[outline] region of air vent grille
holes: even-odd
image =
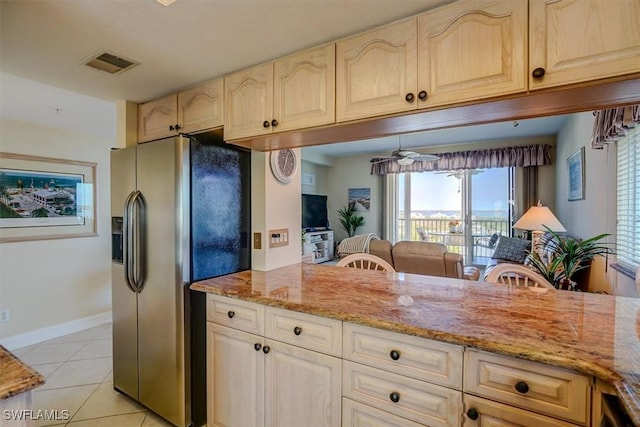
[[[120,73],[139,64],[114,54],[104,51],[92,56],[87,60],[83,62],[90,67],[113,74]]]

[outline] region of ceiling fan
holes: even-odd
[[[379,157],[372,159],[372,163],[376,164],[393,160],[397,161],[398,165],[405,166],[412,164],[415,161],[433,161],[441,159],[439,156],[431,154],[422,154],[414,151],[408,150],[403,150],[401,146],[401,142],[400,137],[398,138],[399,148],[393,151],[390,156],[384,157]]]

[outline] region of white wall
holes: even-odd
[[[0,244],[0,309],[10,309],[10,322],[0,324],[0,338],[13,337],[37,330],[108,313],[111,309],[110,217],[109,151],[114,142],[99,137],[11,120],[0,120],[1,151],[92,162],[97,162],[97,237],[90,237],[8,243]]]
[[[325,165],[321,165],[306,161],[303,161],[301,170],[302,174],[311,174],[315,181],[314,185],[309,185],[301,184],[301,190],[302,194],[327,195],[329,183],[329,176],[333,169]]]

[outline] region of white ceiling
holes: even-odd
[[[167,8],[152,0],[0,0],[0,113],[2,117],[96,134],[113,140],[115,136],[115,100],[143,102],[216,77],[326,42],[334,40],[448,3],[453,0],[178,0]],[[426,137],[403,135],[403,146],[410,147],[469,141],[469,137],[491,139],[506,137],[514,129],[508,124],[432,132]],[[120,74],[113,75],[84,66],[81,61],[103,49],[141,64]],[[397,138],[385,138],[365,144],[359,142],[358,147],[368,146],[367,151],[385,151],[397,148]],[[547,126],[550,133],[557,133],[558,121],[537,120],[530,131],[537,135]],[[345,154],[354,153],[353,144],[339,147]],[[525,137],[527,128],[522,121],[516,130]],[[335,150],[339,145],[317,147],[320,151]]]

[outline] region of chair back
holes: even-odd
[[[391,272],[395,272],[394,268],[384,260],[376,256],[365,253],[355,253],[347,256],[339,261],[335,266],[342,267],[346,267],[363,269],[376,270]]]
[[[513,286],[525,286],[555,289],[555,287],[539,274],[522,265],[506,263],[496,265],[494,268],[493,267],[485,279],[488,282]]]

